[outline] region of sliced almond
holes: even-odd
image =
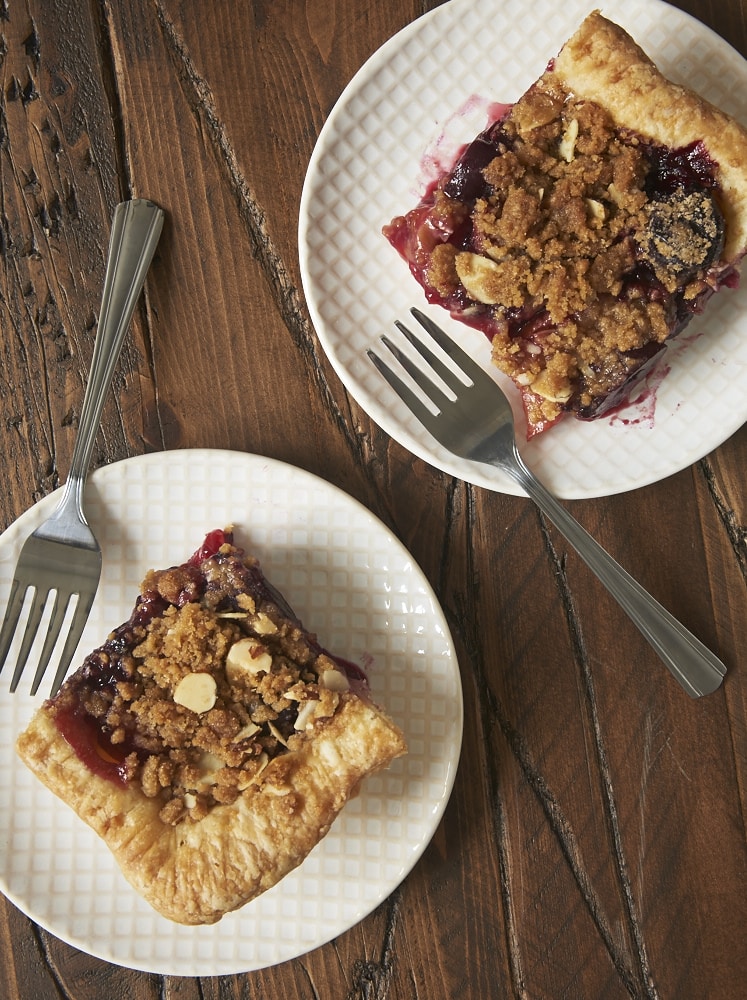
[[[301,732],[312,722],[315,716],[318,705],[319,704],[317,700],[310,699],[303,703],[299,709],[294,725],[295,730]]]
[[[559,145],[559,154],[561,158],[570,163],[574,159],[575,153],[575,148],[579,129],[578,120],[574,118],[568,124]]]
[[[532,392],[553,403],[563,404],[569,400],[572,394],[572,388],[569,382],[561,386],[556,384],[543,372],[531,383]]]
[[[270,721],[267,723],[270,734],[276,738],[283,746],[288,747],[288,744],[286,739],[277,728],[271,721]]]
[[[586,203],[590,218],[600,223],[603,223],[605,219],[606,213],[604,205],[600,202],[591,198],[587,198]]]
[[[243,791],[252,785],[257,783],[262,773],[269,764],[269,758],[267,754],[263,752],[254,762],[253,766],[249,765],[241,772],[238,782],[239,791]]]
[[[199,767],[204,774],[212,773],[219,769],[223,766],[223,762],[221,758],[214,754],[206,750],[200,757],[198,764]]]
[[[275,634],[278,630],[277,625],[265,613],[259,613],[252,623],[252,627],[257,634],[264,635]]]
[[[332,668],[323,671],[319,678],[321,686],[331,691],[339,692],[343,692],[348,690],[350,686],[347,676],[342,671]]]
[[[249,739],[259,732],[261,727],[252,722],[249,722],[237,733],[233,739],[234,743]]]
[[[196,672],[185,675],[176,686],[173,697],[176,703],[198,714],[208,711],[214,707],[217,695],[217,685],[215,679],[210,673],[202,672]]]
[[[272,667],[272,657],[266,648],[251,638],[244,638],[233,644],[227,654],[225,667],[228,680],[232,683],[238,683],[250,676],[270,671]]]
[[[268,781],[263,786],[263,791],[270,796],[281,797],[289,794],[291,790],[287,785],[277,785]]]
[[[474,253],[464,252],[458,254],[455,259],[455,266],[459,278],[469,295],[474,299],[484,304],[495,304],[498,300],[493,290],[500,268],[496,262],[486,257]]]

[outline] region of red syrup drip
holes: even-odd
[[[655,415],[657,386],[647,387],[631,401],[606,412],[605,416],[609,417],[610,426],[637,427],[653,428]],[[662,377],[669,372],[669,367],[664,367],[661,374]]]

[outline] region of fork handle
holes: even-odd
[[[663,607],[598,544],[592,536],[581,526],[531,472],[515,449],[515,468],[502,464],[501,468],[510,474],[562,534],[619,604],[658,654],[680,684],[692,698],[714,692],[719,687],[727,668],[714,654]]]
[[[162,229],[164,213],[157,205],[146,199],[135,199],[117,204],[113,218],[99,321],[89,377],[85,392],[66,490],[73,490],[80,500],[106,395],[137,300],[140,293]]]

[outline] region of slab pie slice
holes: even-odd
[[[364,675],[355,666],[324,651],[265,578],[257,561],[235,545],[230,531],[212,531],[198,551],[183,565],[147,574],[131,617],[94,650],[54,697],[42,705],[16,743],[20,757],[38,777],[104,839],[129,882],[163,916],[183,924],[211,924],[274,885],[301,862],[328,831],[334,819],[365,778],[407,751],[403,732],[371,701]]]
[[[734,287],[747,246],[747,129],[695,93],[666,79],[627,32],[595,11],[589,15],[535,84],[467,147],[452,170],[442,176],[415,208],[384,227],[384,233],[405,260],[430,301],[444,306],[454,317],[485,332],[492,342],[492,361],[517,384],[522,396],[530,437],[550,427],[568,412],[581,419],[593,419],[623,404],[666,346],[723,286]]]

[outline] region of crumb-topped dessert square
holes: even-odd
[[[31,770],[103,838],[129,881],[159,913],[182,924],[212,923],[272,886],[305,859],[364,778],[407,751],[404,737],[396,725],[372,703],[364,674],[352,664],[325,651],[264,576],[258,562],[234,544],[231,531],[210,532],[202,546],[183,565],[147,573],[131,617],[90,654],[54,697],[43,704],[17,742],[18,753]]]
[[[491,340],[493,362],[520,388],[530,436],[546,429],[567,413],[589,420],[620,406],[672,337],[677,336],[719,288],[736,285],[739,265],[747,249],[747,129],[694,93],[667,80],[625,31],[594,11],[534,85],[466,148],[451,171],[441,177],[418,205],[386,226],[383,232],[405,260],[430,301],[444,306],[457,318],[484,331]]]

